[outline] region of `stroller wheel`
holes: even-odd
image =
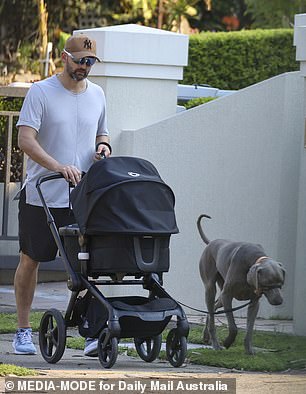
[[[41,353],[43,358],[49,363],[55,363],[60,360],[64,352],[66,344],[66,328],[64,319],[60,311],[56,309],[50,309],[44,313],[40,323],[39,334],[39,344]]]
[[[151,338],[134,338],[134,341],[137,352],[141,359],[147,362],[151,362],[155,360],[158,356],[161,348],[162,342],[162,336],[161,334]]]
[[[178,337],[177,333],[177,329],[171,329],[167,337],[166,344],[166,352],[167,358],[171,365],[175,367],[180,367],[183,363],[185,359],[187,352],[187,341],[185,336]]]
[[[101,364],[104,368],[110,368],[115,364],[118,354],[118,339],[115,337],[109,337],[109,331],[107,328],[102,330],[99,337],[98,342],[98,352],[99,360]]]

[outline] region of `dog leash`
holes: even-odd
[[[223,310],[214,312],[213,314],[216,315],[229,312],[233,312],[243,308],[251,304],[253,302],[252,300],[240,306],[227,310]],[[179,301],[177,301],[179,304],[188,308],[195,311],[206,314],[210,314],[210,312],[206,311],[205,311],[191,307]]]

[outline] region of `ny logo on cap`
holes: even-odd
[[[84,48],[88,49],[92,49],[92,44],[91,40],[86,39],[84,42]]]

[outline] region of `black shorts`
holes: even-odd
[[[43,207],[31,205],[26,203],[26,193],[24,189],[21,192],[19,203],[19,212],[18,216],[19,224],[19,239],[20,251],[27,255],[37,262],[45,262],[54,260],[56,256],[58,249],[50,229],[47,222],[47,217]],[[50,208],[50,211],[54,218],[57,228],[75,223],[74,215],[69,208]]]

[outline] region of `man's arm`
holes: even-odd
[[[29,156],[32,160],[36,162],[40,165],[53,172],[61,172],[66,180],[71,182],[76,185],[80,181],[81,177],[81,173],[75,166],[71,165],[64,165],[60,163],[52,157],[41,147],[36,138],[37,134],[36,130],[28,126],[20,126],[18,134],[18,145],[21,150]]]

